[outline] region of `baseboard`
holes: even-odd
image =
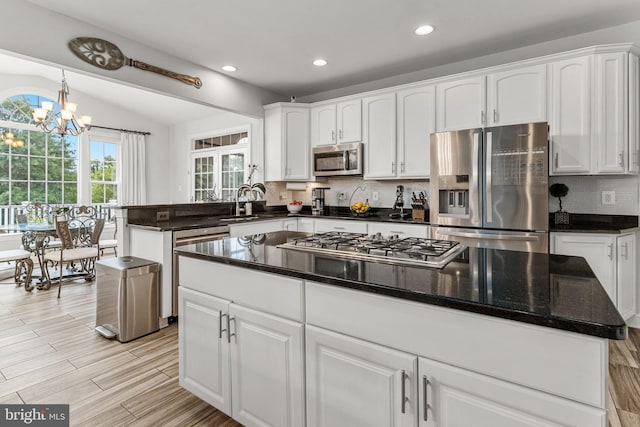
[[[640,314],[636,314],[627,320],[626,322],[629,327],[638,328],[640,328]]]

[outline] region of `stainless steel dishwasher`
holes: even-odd
[[[96,331],[107,338],[116,338],[121,342],[127,342],[140,337],[159,330],[159,280],[160,263],[136,257],[128,256],[124,257],[104,259],[96,262]]]
[[[184,230],[173,231],[173,249],[180,246],[200,243],[221,238],[228,237],[231,229],[228,225],[221,226],[203,227]],[[175,321],[178,314],[178,296],[179,274],[178,257],[174,252],[172,266],[173,277],[172,284],[172,317],[169,322]]]

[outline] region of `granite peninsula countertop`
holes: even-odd
[[[626,324],[585,260],[577,257],[477,248],[467,248],[442,269],[404,265],[394,265],[381,262],[357,260],[333,253],[329,256],[287,249],[277,248],[290,237],[302,236],[310,233],[282,231],[251,236],[228,238],[178,247],[175,251],[178,255],[258,270],[425,303],[569,331],[611,339],[625,339],[627,335]]]

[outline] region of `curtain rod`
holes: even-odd
[[[131,130],[114,128],[95,125],[91,125],[91,128],[96,128],[110,130],[118,131],[128,133],[140,134],[145,135],[151,135],[151,133],[150,132]]]

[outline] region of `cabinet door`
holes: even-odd
[[[638,173],[640,169],[639,165],[640,163],[639,155],[640,149],[640,59],[633,54],[629,54],[629,149],[629,154],[628,167],[630,172],[634,173]]]
[[[396,152],[396,109],[395,92],[363,98],[364,117],[363,124],[363,140],[366,160],[364,174],[364,179],[387,178],[395,178],[397,173]]]
[[[485,110],[486,100],[486,95],[485,76],[480,76],[437,85],[437,132],[445,131],[469,129],[483,127],[486,122]]]
[[[546,76],[546,65],[543,64],[490,74],[487,77],[487,122],[489,126],[497,126],[526,123],[542,122],[547,121],[546,106],[547,81]]]
[[[264,221],[252,222],[241,224],[231,224],[229,233],[231,237],[244,236],[267,233],[277,231],[283,230],[283,220],[272,220],[268,221]]]
[[[551,159],[550,174],[585,174],[591,172],[591,57],[580,57],[551,63],[551,87],[550,118],[549,122],[550,130],[550,151]]]
[[[292,231],[298,231],[298,220],[296,219],[288,219],[282,221],[282,228],[283,230]]]
[[[283,109],[284,133],[283,137],[285,146],[284,154],[285,158],[285,169],[284,178],[294,180],[308,180],[310,176],[310,155],[309,132],[309,111],[306,109],[299,109],[288,108]]]
[[[627,171],[628,138],[628,94],[627,75],[628,69],[626,53],[595,54],[595,65],[594,80],[595,84],[594,103],[594,114],[595,120],[593,128],[593,136],[592,140],[596,147],[596,173],[623,173]]]
[[[423,358],[419,358],[418,364],[419,398],[419,427],[457,427],[461,426],[514,427],[549,426],[602,427],[606,422],[606,410],[596,408],[513,384]]]
[[[435,86],[423,86],[397,92],[397,113],[398,139],[397,143],[399,168],[398,176],[405,178],[428,178],[430,171],[430,151],[429,146],[431,133],[435,132]]]
[[[417,385],[415,381],[417,360],[415,356],[343,335],[306,325],[307,399],[307,427],[331,427],[338,426],[361,427],[376,427],[415,426],[417,413],[416,390]]]
[[[314,220],[311,218],[298,218],[298,230],[296,231],[305,232],[313,232],[314,230]]]
[[[336,124],[336,104],[330,104],[311,108],[311,146],[329,145],[337,143]]]
[[[358,142],[362,140],[362,103],[360,99],[342,102],[337,104],[337,130],[338,142],[343,143]]]
[[[617,238],[618,259],[617,268],[617,307],[620,313],[625,320],[636,314],[636,307],[636,234],[628,234]]]
[[[229,359],[229,348],[226,332],[226,313],[230,302],[195,291],[179,287],[179,310],[180,314],[179,331],[179,381],[180,385],[227,415],[231,415],[231,383]]]
[[[555,254],[578,256],[584,257],[598,279],[606,291],[612,301],[616,304],[617,299],[616,282],[616,251],[615,236],[609,235],[570,233],[553,233],[552,238],[554,242],[553,248]]]
[[[303,426],[305,417],[304,404],[304,363],[303,358],[304,344],[302,324],[246,308],[232,303],[229,308],[231,336],[230,352],[233,389],[233,418],[243,424],[250,426]]]

